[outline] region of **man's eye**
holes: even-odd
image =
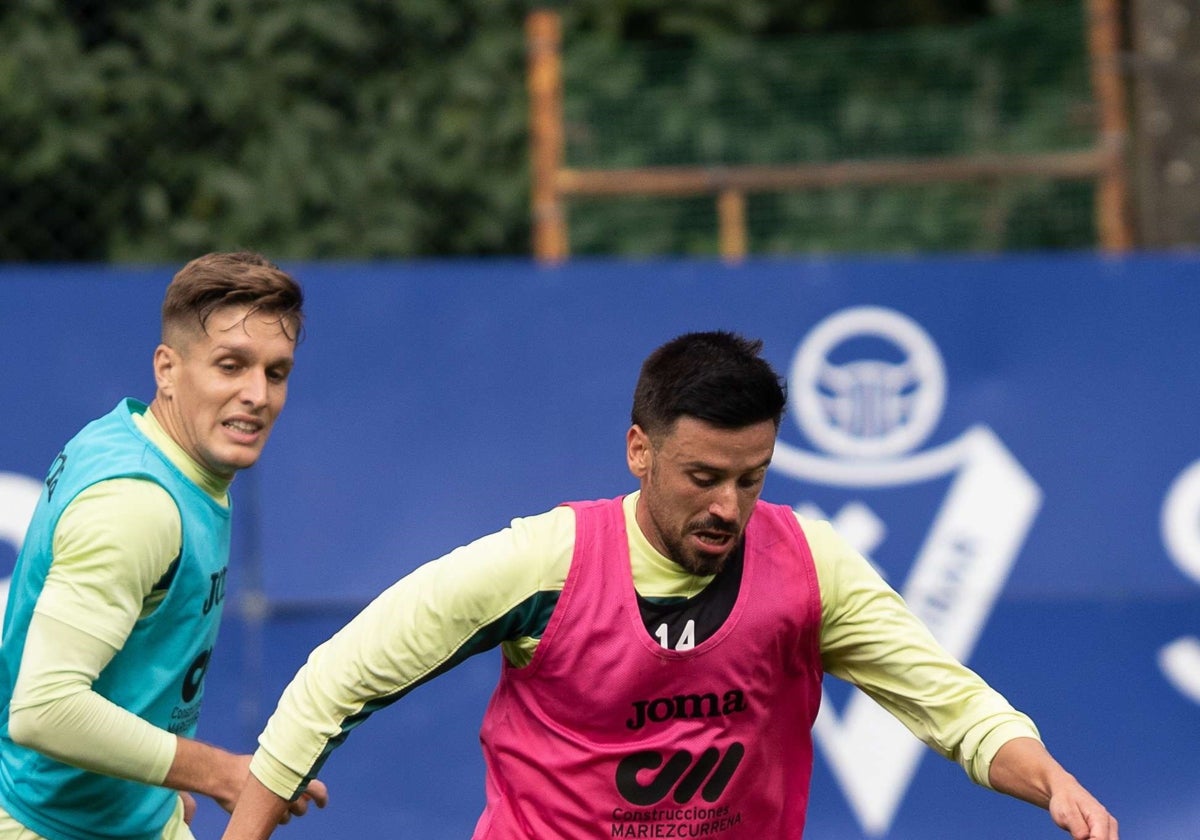
[[[693,482],[698,486],[703,487],[708,487],[713,485],[716,483],[716,479],[712,476],[705,474],[693,474],[692,477]]]

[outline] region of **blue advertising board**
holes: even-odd
[[[307,289],[308,326],[285,410],[260,464],[235,480],[235,554],[229,589],[233,601],[211,673],[200,737],[248,752],[279,692],[309,651],[395,578],[465,542],[565,500],[614,496],[635,488],[622,457],[632,390],[642,358],[659,343],[688,329],[730,329],[763,339],[767,356],[788,379],[789,406],[763,496],[828,519],[885,574],[942,643],[1036,720],[1049,747],[1120,818],[1124,837],[1191,838],[1200,824],[1200,639],[1200,256],[1168,255],[1113,259],[1080,254],[1055,256],[753,261],[735,267],[705,262],[576,262],[558,269],[504,261],[289,265]],[[160,298],[172,268],[0,267],[0,383],[8,408],[0,422],[0,577],[8,576],[39,483],[58,448],[77,428],[127,396],[150,398]],[[484,796],[476,733],[500,662],[498,652],[473,660],[369,719],[326,764],[331,808],[281,829],[283,837],[469,836]],[[808,838],[1045,838],[1062,836],[1042,811],[973,786],[957,766],[934,755],[864,696],[829,678],[819,720]],[[224,816],[209,802],[197,817],[197,837],[218,837]]]

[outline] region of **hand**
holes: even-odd
[[[232,812],[249,775],[250,755],[237,755],[192,739],[179,737],[176,742],[176,754],[162,784],[166,787],[196,795],[203,795],[215,800],[226,812]]]
[[[190,826],[194,818],[197,808],[197,801],[191,794],[185,791],[178,791],[179,795],[183,803],[183,817],[185,824]]]
[[[1039,740],[1028,737],[1018,737],[1010,740],[1000,747],[992,760],[989,779],[993,788],[1048,810],[1055,824],[1071,834],[1072,840],[1119,840],[1117,822],[1102,804],[1052,757]]]
[[[279,824],[285,824],[290,821],[292,816],[304,816],[307,812],[311,803],[316,804],[318,808],[324,808],[328,802],[328,794],[326,786],[319,780],[314,779],[308,785],[303,793],[295,800],[289,803],[287,811],[280,817]]]
[[[1072,778],[1071,783],[1062,786],[1052,794],[1048,809],[1056,825],[1070,833],[1072,840],[1119,840],[1117,821],[1097,800]]]
[[[227,812],[232,813],[236,805],[241,791],[250,774],[249,768],[252,756],[248,754],[227,754],[226,760],[222,764],[225,775],[224,793],[213,792],[209,795]]]
[[[251,774],[240,797],[236,808],[222,838],[226,840],[267,840],[273,833],[277,825],[287,821],[293,808],[307,809],[310,802],[316,802],[319,807],[323,807],[328,799],[324,784],[316,780],[310,782],[307,789],[295,803],[290,803],[270,790]]]

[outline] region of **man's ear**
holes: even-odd
[[[627,463],[631,473],[639,479],[644,478],[649,473],[651,453],[651,443],[649,437],[639,425],[633,424],[627,434]]]
[[[176,377],[181,364],[181,359],[177,351],[165,344],[159,344],[155,350],[153,358],[154,374],[157,390],[166,397],[173,391]]]

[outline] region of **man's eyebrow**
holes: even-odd
[[[223,343],[214,345],[211,350],[212,355],[219,355],[223,354],[234,355],[247,358],[257,356],[251,347],[247,345]],[[294,358],[287,356],[280,356],[273,359],[267,359],[264,363],[269,366],[284,364],[290,366],[294,366]]]
[[[733,470],[721,467],[699,460],[683,461],[681,465],[685,468],[702,470],[712,472],[732,472]],[[769,456],[758,464],[750,467],[747,471],[753,471],[759,469],[765,469],[771,464],[773,456]]]

